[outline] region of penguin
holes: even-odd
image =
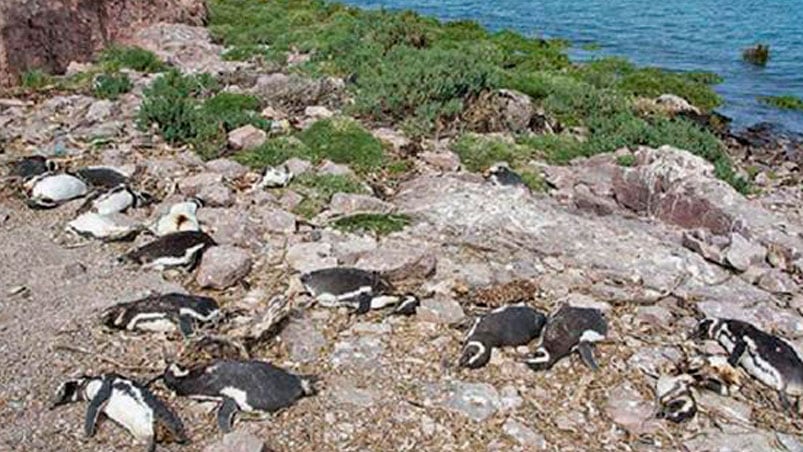
[[[177,362],[184,367],[190,367],[202,363],[204,364],[219,360],[246,360],[250,358],[247,348],[241,342],[222,336],[214,336],[204,335],[185,342]]]
[[[412,294],[398,295],[390,294],[393,288],[378,273],[349,267],[333,267],[313,271],[302,275],[301,281],[308,293],[315,298],[322,305],[328,307],[346,306],[354,309],[357,314],[363,314],[372,309],[380,309],[390,306],[395,306],[393,313],[404,315],[411,315],[415,313],[420,303],[417,297]]]
[[[532,370],[538,371],[549,369],[559,360],[577,350],[585,364],[594,371],[599,370],[593,355],[593,343],[604,340],[608,329],[607,322],[602,312],[596,309],[575,307],[564,305],[547,320],[541,341],[533,356],[524,360]]]
[[[303,397],[313,395],[315,378],[310,376],[302,376],[290,373],[267,362],[255,360],[217,360],[210,364],[187,369],[182,368],[174,363],[170,364],[164,372],[163,379],[166,386],[178,395],[203,400],[213,400],[221,402],[217,417],[218,426],[222,432],[227,433],[231,431],[235,414],[241,412],[263,416],[290,406]]]
[[[257,185],[257,189],[276,188],[286,187],[290,183],[294,176],[285,165],[277,167],[267,167],[261,179]]]
[[[173,204],[167,213],[159,217],[150,228],[154,234],[161,237],[172,233],[186,231],[200,231],[200,224],[196,215],[197,209],[203,206],[203,202],[199,198],[194,198],[189,201]]]
[[[20,180],[24,182],[46,173],[57,171],[58,167],[56,162],[39,155],[31,155],[10,163],[10,169],[8,176],[15,179]]]
[[[778,392],[780,400],[786,409],[792,408],[788,396],[798,398],[803,395],[803,362],[793,347],[781,338],[767,333],[746,322],[733,319],[709,318],[700,321],[696,330],[691,337],[698,340],[709,339],[717,341],[729,354],[727,361],[733,367],[740,366],[750,375]]]
[[[126,254],[120,259],[132,261],[150,269],[162,270],[168,267],[178,267],[193,268],[206,248],[218,245],[209,235],[200,231],[182,231],[165,235]]]
[[[88,200],[85,204],[83,210],[89,209],[94,212],[100,215],[105,215],[124,212],[130,208],[137,208],[146,206],[152,203],[155,199],[150,194],[137,191],[126,185],[119,185]]]
[[[701,387],[723,396],[728,396],[737,392],[741,385],[741,374],[732,366],[727,362],[727,357],[721,356],[695,356],[687,361],[682,368],[683,373],[691,375],[695,381],[695,387]]]
[[[539,336],[546,322],[546,316],[534,309],[522,304],[501,307],[493,310],[483,317],[476,320],[466,337],[459,361],[459,366],[474,369],[485,366],[490,360],[493,347],[514,346],[526,345]]]
[[[506,163],[497,163],[488,168],[484,174],[485,178],[497,186],[521,186],[526,187],[526,184],[520,175],[512,170]]]
[[[146,443],[148,452],[156,451],[156,442],[168,442],[187,443],[188,438],[182,421],[165,403],[158,398],[146,387],[132,380],[117,374],[111,373],[98,376],[84,376],[64,382],[59,387],[50,409],[70,403],[81,401],[89,401],[84,424],[84,432],[87,437],[94,436],[98,420],[101,413],[127,430],[136,440]]]
[[[110,328],[131,331],[141,331],[172,332],[179,330],[185,338],[193,335],[196,325],[202,323],[208,323],[220,318],[220,310],[217,301],[210,297],[188,295],[177,293],[168,293],[149,296],[135,301],[117,304],[105,310],[101,316],[103,324]]]
[[[696,381],[691,375],[683,373],[683,374],[672,376],[664,374],[659,377],[656,384],[656,393],[660,408],[657,417],[677,423],[681,423],[689,420],[694,417],[697,411],[697,405],[692,393],[692,386]]]
[[[98,166],[89,166],[91,167],[82,168],[76,171],[76,175],[84,181],[91,187],[108,190],[123,185],[129,184],[129,178],[120,171],[110,167]]]
[[[121,214],[114,213],[114,214],[103,215],[93,212],[85,212],[67,224],[66,229],[75,233],[81,236],[106,241],[114,241],[131,240],[141,231],[141,227],[130,219]]]
[[[27,203],[30,208],[37,209],[45,209],[54,208],[68,201],[85,196],[88,192],[88,186],[80,179],[74,176],[67,174],[57,174],[45,173],[31,180]]]

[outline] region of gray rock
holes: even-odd
[[[449,151],[436,152],[430,151],[419,153],[418,157],[425,162],[435,168],[441,171],[450,172],[457,171],[460,167],[460,158],[456,153]]]
[[[293,214],[284,210],[267,208],[256,210],[254,213],[260,220],[260,228],[272,233],[289,234],[295,232],[296,228],[296,219]]]
[[[230,159],[221,158],[206,162],[205,166],[208,171],[222,175],[227,178],[232,179],[238,178],[243,176],[248,172],[248,168]]]
[[[444,406],[449,409],[459,413],[475,421],[480,422],[492,415],[499,409],[500,405],[499,395],[496,389],[492,385],[485,383],[469,383],[458,381],[449,386],[444,402]]]
[[[391,128],[380,128],[372,131],[374,137],[380,140],[391,145],[394,151],[399,151],[411,144],[411,141],[400,132]]]
[[[543,450],[547,448],[548,444],[545,438],[542,434],[536,432],[527,426],[512,418],[510,418],[503,424],[502,428],[504,432],[515,440],[522,446],[536,450]]]
[[[745,403],[739,401],[732,397],[724,397],[713,393],[709,391],[699,391],[695,398],[699,406],[703,408],[710,413],[716,413],[720,416],[739,423],[750,424],[751,420],[752,410],[750,406]]]
[[[763,274],[758,282],[758,286],[771,293],[782,295],[792,294],[798,292],[798,286],[792,278],[786,273],[776,269],[773,269]]]
[[[655,409],[654,402],[646,399],[636,390],[633,388],[629,382],[625,382],[614,388],[610,392],[605,408],[605,412],[609,418],[632,434],[639,435],[656,431],[660,426],[654,418]]]
[[[281,196],[278,201],[282,208],[288,211],[294,210],[304,200],[303,196],[292,190],[286,190]]]
[[[421,321],[444,324],[454,324],[459,322],[465,318],[464,311],[458,302],[451,298],[441,297],[429,298],[422,300],[421,305],[418,310],[417,316]]]
[[[304,116],[311,118],[319,119],[323,119],[330,118],[334,116],[333,112],[327,108],[323,106],[307,106],[304,110]]]
[[[329,160],[325,160],[317,167],[317,173],[321,175],[329,175],[350,176],[354,176],[354,173],[352,169],[346,165],[340,164],[335,163]]]
[[[88,122],[95,123],[107,120],[113,113],[114,103],[109,100],[99,100],[92,103],[87,111],[85,118]]]
[[[663,107],[668,111],[675,114],[690,112],[688,113],[700,114],[699,109],[691,104],[683,98],[674,94],[663,94],[655,99],[655,103]]]
[[[234,431],[224,435],[222,439],[206,447],[203,452],[264,452],[266,449],[264,441],[255,436],[254,434],[240,431]]]
[[[211,172],[204,172],[180,180],[178,184],[179,191],[186,196],[196,196],[202,199],[211,207],[221,207],[230,206],[234,200],[232,191],[223,184],[223,175]]]
[[[783,450],[774,446],[774,435],[770,432],[755,429],[743,428],[729,428],[724,431],[719,430],[715,427],[711,427],[683,443],[688,450],[695,450],[711,452],[762,452]]]
[[[352,405],[363,408],[368,408],[374,405],[376,396],[375,392],[371,390],[356,387],[352,382],[344,378],[338,378],[326,385],[330,388],[330,395],[335,402],[339,405]]]
[[[500,392],[500,409],[504,411],[511,411],[515,410],[523,404],[523,400],[518,391],[514,386],[506,385]]]
[[[242,249],[237,247],[225,245],[210,248],[203,253],[196,277],[196,282],[203,288],[225,289],[237,283],[250,272],[252,263],[249,253]]]
[[[672,313],[666,308],[659,306],[642,306],[637,309],[635,319],[636,323],[644,324],[656,327],[661,327],[665,328],[671,325],[673,318]]]
[[[250,150],[258,147],[265,143],[267,139],[267,134],[266,132],[251,125],[245,125],[229,132],[228,137],[228,143],[229,147],[235,150]]]
[[[365,371],[376,371],[381,370],[380,360],[384,352],[384,345],[379,337],[375,336],[363,336],[350,341],[345,340],[336,343],[330,360],[333,366],[337,368],[350,368]]]
[[[337,259],[332,256],[332,248],[330,244],[318,242],[310,242],[308,243],[300,243],[290,246],[286,255],[286,259],[289,265],[294,269],[300,272],[308,272],[337,265]]]
[[[721,236],[714,236],[704,229],[696,229],[689,231],[683,231],[682,242],[683,246],[699,254],[707,260],[721,265],[725,265],[726,261],[722,247],[727,244],[716,238]]]
[[[208,73],[212,74],[229,73],[245,66],[244,62],[226,61],[222,60],[223,47],[213,43],[208,30],[203,27],[196,27],[182,24],[164,23],[158,23],[138,30],[132,40],[133,44],[153,52],[161,59],[169,63],[184,73]]]
[[[260,76],[251,91],[265,100],[267,104],[275,106],[285,106],[297,108],[298,105],[325,105],[327,100],[342,89],[342,83],[330,78],[313,79],[294,74],[286,74],[277,72]]]
[[[389,213],[393,211],[395,207],[391,204],[374,197],[366,195],[343,193],[337,193],[332,196],[329,207],[331,214],[336,215],[352,215],[358,213]]]
[[[294,175],[300,175],[306,173],[312,169],[312,164],[310,161],[294,157],[287,160],[284,164],[287,169]]]
[[[738,233],[733,233],[731,236],[731,242],[726,252],[725,256],[728,263],[734,268],[743,272],[753,265],[756,265],[764,262],[767,253],[765,248],[759,244],[752,242],[748,240]]]
[[[521,92],[505,89],[495,91],[484,94],[471,106],[465,114],[467,123],[472,130],[485,133],[490,132],[519,132],[529,129],[530,123],[535,113],[535,109],[529,96]]]
[[[365,253],[358,261],[356,265],[358,268],[380,272],[392,279],[425,278],[433,274],[436,268],[437,259],[425,243],[417,243],[406,240],[388,240],[381,243],[377,249]]]
[[[327,344],[327,340],[308,317],[293,318],[284,328],[281,333],[281,339],[286,345],[291,359],[298,363],[305,363],[312,362],[318,359]]]
[[[684,356],[678,348],[665,346],[660,347],[638,347],[628,360],[628,367],[638,369],[650,375],[658,375],[664,370],[673,368],[675,363],[679,362]]]

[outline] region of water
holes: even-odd
[[[662,1],[624,0],[494,0],[350,0],[345,3],[369,8],[410,9],[445,20],[474,19],[493,30],[512,29],[533,36],[566,38],[575,44],[569,54],[577,61],[602,55],[624,56],[639,65],[663,67],[676,70],[702,70],[716,72],[726,79],[716,89],[726,100],[720,112],[734,119],[734,127],[739,128],[762,121],[777,123],[797,132],[803,132],[803,112],[779,110],[759,103],[756,96],[791,94],[803,98],[803,0],[684,0]],[[772,59],[764,69],[742,62],[741,50],[757,42],[770,43]],[[601,50],[591,52],[580,49],[584,43],[600,44]]]

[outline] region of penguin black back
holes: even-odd
[[[576,307],[564,305],[548,319],[543,334],[541,342],[533,358],[526,361],[533,370],[543,370],[551,367],[555,362],[577,350],[586,364],[596,371],[597,366],[593,356],[592,344],[604,339],[608,329],[607,322],[602,312],[596,309]]]
[[[546,322],[546,317],[534,309],[524,305],[511,305],[495,309],[483,317],[476,320],[473,326],[467,335],[459,362],[460,367],[478,368],[487,364],[491,356],[491,351],[493,347],[525,345],[539,336]]]
[[[378,273],[355,268],[345,267],[333,267],[312,271],[301,276],[301,281],[314,297],[323,293],[328,293],[337,296],[348,294],[359,290],[364,287],[370,287],[373,293],[378,293],[390,290],[390,286]]]
[[[169,265],[179,265],[186,266],[194,264],[196,258],[205,249],[212,246],[216,246],[216,242],[206,233],[199,231],[180,231],[163,236],[127,254],[124,258],[140,264]]]
[[[128,184],[128,177],[113,168],[103,167],[88,167],[77,170],[76,174],[89,185],[96,188],[109,189]]]

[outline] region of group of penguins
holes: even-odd
[[[51,407],[87,400],[84,430],[87,437],[93,436],[101,413],[118,424],[153,451],[158,443],[186,443],[189,439],[179,415],[149,389],[158,380],[178,396],[218,402],[217,425],[222,432],[231,431],[236,414],[260,418],[293,405],[298,399],[317,393],[318,376],[293,374],[266,361],[223,355],[186,366],[176,362],[168,363],[163,373],[145,383],[114,373],[74,378],[60,384]],[[695,390],[704,389],[727,395],[738,389],[738,367],[778,392],[785,407],[792,408],[787,396],[803,396],[803,361],[786,341],[743,321],[731,319],[703,319],[690,337],[696,340],[715,340],[726,350],[728,357],[713,356],[699,357],[671,374],[657,375],[656,394],[661,409],[657,416],[680,423],[696,414]],[[538,340],[534,354],[518,359],[535,371],[549,370],[556,362],[576,352],[592,371],[600,370],[594,356],[595,344],[606,339],[609,327],[605,314],[599,309],[562,305],[548,316],[523,302],[501,306],[476,318],[466,334],[457,365],[473,370],[486,366],[494,348],[526,346]],[[133,232],[109,234],[106,218],[153,202],[153,197],[133,189],[129,177],[110,167],[89,167],[62,173],[51,161],[34,155],[12,163],[9,175],[22,186],[30,208],[53,208],[75,199],[87,197],[79,217],[66,228],[83,236],[107,240],[130,239]],[[178,333],[188,339],[220,321],[223,313],[214,298],[176,293],[152,294],[138,300],[114,305],[100,314],[100,323],[112,330]],[[346,267],[332,267],[302,274],[299,278],[306,292],[323,307],[346,307],[357,315],[378,309],[388,310],[389,314],[415,315],[420,299],[412,293],[399,294],[379,273]],[[205,250],[217,243],[201,229],[195,213],[201,202],[194,200],[176,204],[145,229],[156,238],[120,258],[149,269],[192,268]],[[511,177],[508,169],[498,174]]]

